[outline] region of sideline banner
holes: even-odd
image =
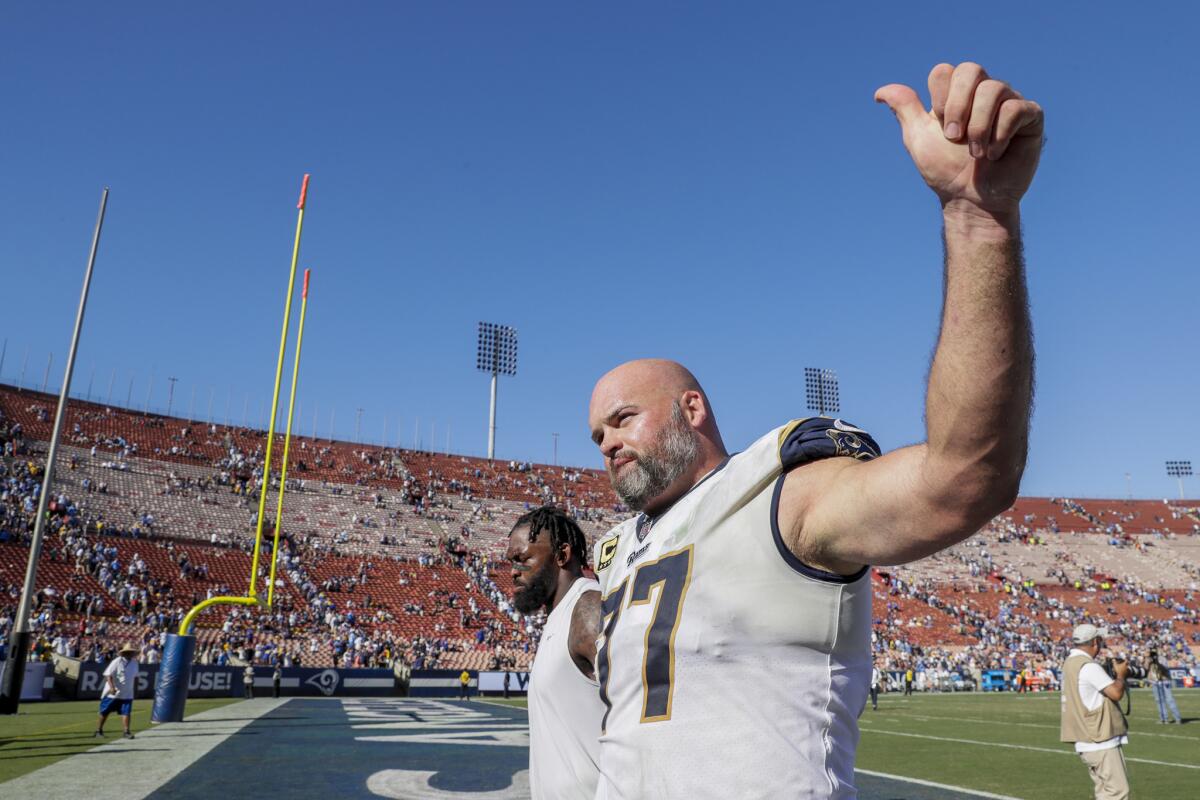
[[[481,693],[502,693],[504,689],[504,676],[509,674],[509,693],[524,694],[528,692],[530,676],[528,672],[508,671],[487,671],[478,673],[478,688]]]
[[[390,669],[345,669],[287,668],[282,670],[281,696],[391,696],[397,693],[395,676]],[[191,664],[187,697],[245,697],[244,668],[223,666]],[[103,683],[103,666],[94,662],[85,662],[79,665],[79,677],[72,694],[77,699],[99,699]],[[139,675],[135,682],[135,698],[154,698],[160,664],[139,664]],[[270,696],[273,689],[273,667],[254,667],[254,694],[258,697]]]
[[[325,669],[300,667],[281,669],[280,696],[391,696],[396,694],[396,679],[391,669]],[[256,697],[268,696],[273,690],[274,667],[254,667],[254,693]],[[239,677],[237,697],[244,695],[243,678]]]
[[[413,670],[410,677],[409,686],[409,697],[457,697],[460,690],[460,678],[462,670]],[[467,670],[470,676],[469,689],[470,695],[478,692],[478,673]]]
[[[195,665],[191,666],[188,682],[187,697],[220,697],[241,696],[240,684],[235,684],[234,676],[236,669],[211,665]],[[79,676],[74,695],[76,699],[99,699],[103,685],[103,666],[94,662],[83,662],[79,668]],[[159,671],[159,664],[139,664],[139,674],[135,681],[135,698],[153,698]]]
[[[25,661],[25,676],[22,684],[20,702],[48,700],[50,691],[54,685],[54,677],[50,668],[52,664],[48,662]],[[2,680],[4,671],[7,667],[7,661],[0,661],[0,680]]]

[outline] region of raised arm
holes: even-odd
[[[575,605],[570,626],[569,643],[571,657],[582,674],[591,679],[595,679],[596,641],[601,631],[601,600],[599,591],[588,591],[581,595]]]
[[[926,391],[926,443],[897,450],[869,462],[840,457],[808,464],[789,473],[780,499],[779,524],[787,545],[805,563],[847,575],[866,564],[893,564],[919,559],[967,538],[1015,500],[1025,463],[1033,387],[1033,353],[1020,233],[1019,204],[1035,173],[1043,141],[1043,116],[1040,107],[1000,81],[991,80],[978,64],[937,65],[928,78],[933,107],[925,109],[912,88],[893,84],[879,89],[875,98],[891,107],[900,122],[904,143],[922,177],[941,200],[944,237],[944,286],[941,328]]]

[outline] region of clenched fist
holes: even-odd
[[[1037,168],[1043,140],[1043,111],[1037,103],[1026,99],[1006,83],[991,78],[980,65],[966,61],[956,67],[945,63],[933,67],[928,80],[932,108],[926,110],[914,89],[893,83],[877,90],[875,100],[888,104],[901,125],[904,144],[926,183],[936,192],[944,206],[969,213],[981,212],[992,217],[1006,217],[1015,214]]]

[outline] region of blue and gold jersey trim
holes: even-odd
[[[786,470],[814,461],[832,457],[851,457],[861,460],[870,460],[882,454],[879,446],[868,432],[840,420],[826,417],[814,417],[795,420],[784,427],[779,433],[778,452],[782,468]]]

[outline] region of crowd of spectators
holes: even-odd
[[[302,439],[294,445],[288,491],[353,495],[364,508],[331,535],[283,535],[279,563],[279,597],[271,610],[223,606],[200,627],[197,659],[206,663],[363,666],[459,667],[465,655],[483,653],[490,667],[528,665],[537,644],[542,618],[521,615],[512,607],[495,552],[494,532],[509,523],[492,498],[522,498],[526,507],[549,501],[564,504],[579,518],[603,527],[628,514],[590,472],[514,461],[488,468],[480,460],[388,448],[370,448]],[[1194,582],[1169,592],[1129,576],[1113,576],[1058,543],[1059,517],[1081,519],[1113,548],[1146,551],[1167,534],[1168,521],[1191,521],[1200,532],[1200,509],[1168,506],[1149,533],[1130,534],[1136,513],[1105,510],[1093,513],[1074,500],[1055,498],[1054,514],[1041,520],[998,518],[982,535],[940,557],[953,567],[954,580],[935,580],[898,569],[877,572],[873,649],[879,667],[917,672],[919,689],[975,680],[983,669],[1010,669],[1043,676],[1066,653],[1064,631],[1083,621],[1104,622],[1117,633],[1117,647],[1132,653],[1155,648],[1174,664],[1194,667],[1200,646],[1200,614],[1196,603],[1200,566],[1176,563]],[[189,607],[232,588],[211,570],[209,560],[250,550],[264,475],[262,433],[202,423],[183,423],[88,406],[73,412],[67,440],[84,451],[59,466],[72,471],[82,463],[122,471],[138,456],[203,466],[205,475],[172,468],[157,490],[166,497],[215,504],[218,491],[245,513],[246,524],[200,543],[175,540],[160,531],[153,514],[142,508],[117,521],[89,511],[88,495],[109,493],[108,483],[90,476],[80,481],[81,497],[58,493],[50,500],[44,560],[65,569],[45,571],[33,608],[34,656],[65,655],[104,660],[123,637],[137,640],[147,663],[159,659],[166,633],[176,629]],[[40,493],[43,447],[0,408],[0,544],[28,544]],[[381,600],[382,562],[396,562],[396,585],[409,588],[431,569],[436,586],[396,604]],[[1058,549],[1043,574],[1027,574],[995,552],[1002,546]],[[0,630],[10,630],[19,590],[11,570],[0,594]],[[32,425],[48,423],[51,409],[35,402],[22,407]],[[329,559],[352,557],[358,564],[330,573]],[[432,524],[428,531],[414,531],[401,523],[415,516]],[[417,622],[418,633],[399,631],[405,619]],[[100,431],[119,419],[124,432]],[[376,552],[364,554],[361,543],[369,538]]]

